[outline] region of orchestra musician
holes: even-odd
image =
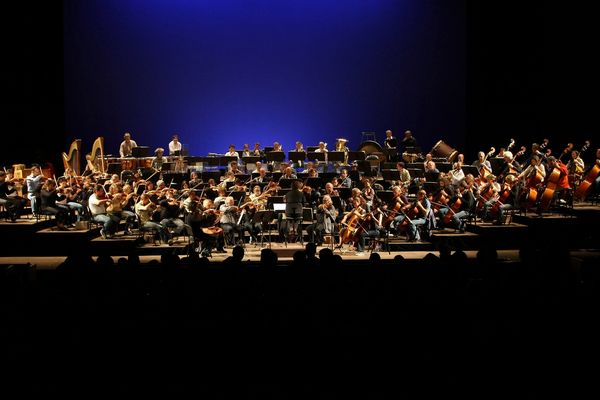
[[[252,151],[249,148],[249,144],[245,143],[247,144],[243,144],[243,147],[241,156],[244,157],[248,157],[253,155]]]
[[[533,178],[536,174],[540,174],[542,181],[546,176],[546,171],[544,167],[540,162],[540,156],[534,155],[529,159],[530,163],[517,177],[520,181]]]
[[[338,211],[334,206],[330,195],[324,195],[321,203],[317,208],[315,221],[311,225],[307,227],[307,233],[310,241],[317,244],[319,246],[323,244],[323,233],[328,234],[333,234],[336,219],[338,215]]]
[[[254,147],[252,152],[254,156],[258,156],[262,158],[260,159],[264,158],[264,153],[260,148],[260,143],[256,143],[255,142]]]
[[[27,197],[30,201],[32,210],[36,213],[38,209],[37,198],[40,193],[42,185],[42,181],[46,179],[41,173],[41,169],[39,165],[32,165],[31,173],[26,177]]]
[[[163,243],[168,243],[171,245],[173,242],[167,229],[162,225],[153,221],[152,220],[152,215],[157,206],[150,201],[150,197],[144,192],[140,197],[140,201],[135,204],[135,212],[139,219],[140,229],[152,230],[153,229],[157,231]]]
[[[464,172],[462,169],[462,164],[459,160],[453,164],[453,168],[450,172],[451,179],[451,183],[455,188],[460,186],[464,180],[465,176]]]
[[[296,174],[292,173],[294,172],[292,168],[292,167],[287,166],[289,167],[286,167],[283,174],[280,178],[279,180],[281,183],[281,180],[286,179],[297,179],[297,178]]]
[[[322,162],[320,159],[317,163],[317,169],[321,171],[318,172],[327,172],[327,161],[328,163],[327,157],[328,149],[326,148],[327,144],[327,143],[321,141],[320,143],[319,141],[318,148],[313,152],[318,153],[325,153],[325,158]]]
[[[56,183],[53,179],[48,179],[43,185],[40,191],[40,197],[41,209],[44,213],[53,215],[55,216],[58,230],[68,230],[65,225],[66,225],[68,217],[68,209],[57,204],[58,198],[58,193]]]
[[[500,177],[504,178],[505,177],[510,174],[517,175],[523,170],[520,165],[514,158],[512,152],[507,150],[503,152],[504,165],[501,171]]]
[[[342,169],[340,173],[339,182],[339,187],[347,188],[351,188],[352,186],[352,181],[350,177],[349,178],[347,169]]]
[[[409,185],[411,181],[411,177],[410,173],[405,167],[405,163],[401,161],[396,163],[396,167],[399,173],[400,177],[399,184],[404,186],[408,186]]]
[[[356,242],[357,251],[354,255],[360,256],[364,255],[365,244],[367,238],[377,238],[386,235],[387,233],[382,224],[383,218],[383,213],[376,207],[368,212],[362,217],[360,222],[362,231],[359,235],[357,244]]]
[[[193,235],[192,228],[179,218],[181,205],[180,204],[171,191],[167,190],[165,194],[165,198],[159,202],[160,209],[160,225],[168,229],[169,227],[174,228],[175,235],[180,235],[184,230],[192,242],[194,240]]]
[[[461,185],[457,188],[456,195],[453,199],[450,199],[449,204],[456,204],[457,199],[462,200],[456,212],[454,208],[446,207],[440,209],[439,218],[439,223],[443,226],[447,213],[452,213],[451,220],[453,224],[461,233],[465,233],[465,223],[464,218],[470,216],[474,213],[477,200],[474,187],[474,179],[473,175],[469,174],[470,179],[465,179]]]
[[[235,149],[235,145],[231,144],[230,143],[228,152],[225,153],[225,156],[234,157],[236,157],[239,162],[240,157],[238,152]]]
[[[103,223],[103,227],[100,232],[100,233],[104,239],[111,238],[115,231],[120,220],[120,217],[108,215],[106,210],[109,199],[102,184],[95,187],[94,193],[90,197],[88,203],[90,210],[92,219],[97,222]]]
[[[297,152],[301,152],[305,151],[303,146],[302,142],[298,141],[296,141],[294,150],[292,151]],[[295,168],[302,168],[302,167],[304,164],[304,160],[295,160],[294,167]]]
[[[218,208],[221,213],[220,225],[223,230],[224,235],[230,238],[230,242],[234,244],[235,235],[236,233],[238,238],[237,243],[243,245],[243,239],[244,235],[242,227],[238,223],[238,208],[235,204],[234,198],[229,196],[225,200],[224,204],[223,204]]]
[[[132,157],[132,148],[137,147],[137,143],[133,140],[131,139],[131,135],[128,131],[124,135],[124,140],[121,142],[119,150],[120,156],[123,158],[128,157]]]
[[[163,157],[164,153],[164,149],[160,147],[155,149],[155,156],[152,160],[151,167],[156,171],[161,171],[164,163],[168,161]]]
[[[394,137],[392,131],[390,130],[386,130],[385,135],[386,133],[386,139],[385,137],[384,144],[385,148],[393,150],[397,149],[398,143],[397,138]]]
[[[3,205],[6,209],[11,222],[16,222],[17,218],[19,218],[26,203],[25,199],[21,197],[16,195],[16,190],[14,186],[10,185],[6,178],[7,178],[6,172],[0,170],[0,205]]]
[[[404,133],[404,137],[401,142],[401,143],[404,148],[404,150],[408,147],[416,147],[417,143],[416,138],[415,138],[410,130],[406,130]]]
[[[570,176],[572,176],[572,183],[576,184],[579,183],[585,169],[585,164],[583,160],[580,156],[580,152],[574,149],[571,153],[571,159],[568,161],[566,166]]]
[[[484,209],[483,216],[484,219],[488,219],[489,215],[489,211],[494,204],[498,199],[499,193],[501,189],[500,184],[496,180],[496,176],[490,173],[487,177],[487,182],[480,187],[480,201],[482,201]]]
[[[556,168],[560,171],[560,175],[558,179],[557,187],[554,192],[554,197],[564,198],[566,190],[570,189],[570,186],[568,178],[568,171],[566,165],[564,164],[553,156],[549,156],[547,159],[548,167],[549,167],[548,171],[551,172]],[[547,174],[546,179],[548,180],[550,174]]]
[[[171,142],[170,141],[168,145],[169,151],[169,155],[172,156],[180,156],[182,151],[182,146],[181,142],[179,142],[178,134],[173,134]]]
[[[421,225],[425,225],[427,229],[427,224],[431,222],[427,219],[431,217],[430,216],[431,204],[427,197],[426,190],[420,190],[417,194],[417,200],[413,203],[412,207],[416,209],[416,217],[410,219],[407,230],[407,237],[408,241],[417,241],[421,240],[419,231],[417,227]]]
[[[600,174],[595,178],[594,183],[594,191],[597,197],[598,196],[600,195]],[[598,148],[596,152],[596,158],[595,165],[599,166],[600,168],[600,148]]]

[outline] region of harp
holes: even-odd
[[[79,176],[80,174],[80,168],[81,146],[82,139],[75,139],[72,143],[69,149],[68,154],[63,152],[62,157],[65,170],[65,176],[70,170],[72,175]]]
[[[87,165],[86,169],[90,170],[93,173],[100,173],[104,174],[106,171],[106,167],[104,157],[104,141],[103,137],[98,137],[94,142],[92,148],[91,153],[86,156],[87,161]]]

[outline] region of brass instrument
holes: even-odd
[[[75,139],[70,146],[68,153],[63,152],[62,156],[65,172],[70,171],[76,176],[80,176],[80,161],[81,147],[82,139]]]
[[[344,165],[348,165],[348,161],[349,151],[348,147],[346,145],[348,142],[348,140],[344,138],[340,138],[336,139],[335,151],[343,151],[344,153]]]

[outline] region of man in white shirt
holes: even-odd
[[[176,156],[182,155],[181,154],[182,148],[182,144],[179,142],[177,133],[172,136],[172,141],[168,144],[169,150],[169,155]]]
[[[109,200],[105,195],[104,187],[97,185],[94,192],[90,197],[88,201],[88,205],[91,213],[92,219],[97,222],[103,223],[104,225],[100,232],[103,238],[110,238],[116,230],[120,221],[120,217],[115,214],[108,215],[106,211],[106,205]]]
[[[120,148],[119,152],[121,157],[123,158],[128,157],[132,157],[132,148],[137,147],[137,143],[133,140],[131,139],[131,135],[128,131],[124,135],[124,141],[120,144]]]

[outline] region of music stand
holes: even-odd
[[[273,151],[266,153],[266,158],[267,162],[283,162],[285,158],[285,153],[282,151]]]
[[[436,162],[436,168],[437,168],[439,172],[449,172],[452,168],[452,164],[447,162]]]
[[[307,152],[309,153],[313,152],[320,147],[318,146],[307,146],[306,149]]]
[[[411,177],[411,179],[417,178],[421,178],[425,176],[424,174],[425,174],[424,170],[421,168],[407,168]]]
[[[234,156],[220,156],[219,159],[219,166],[229,166],[229,164],[233,161],[238,161],[238,158]]]
[[[281,188],[291,188],[292,182],[298,179],[282,178],[281,178],[278,183]]]
[[[218,184],[220,179],[221,174],[220,171],[202,171],[201,174],[201,178],[204,182],[208,182],[208,180],[212,179],[214,180],[216,184]]]
[[[440,173],[438,172],[428,172],[424,174],[427,182],[433,182],[437,183],[439,178]]]
[[[314,189],[320,189],[323,185],[323,181],[321,177],[308,177],[306,180],[306,186],[308,186]]]
[[[269,226],[274,215],[274,211],[270,210],[259,210],[255,212],[252,220],[253,224],[259,223],[261,226],[261,235],[260,246],[263,247],[264,235],[265,230],[268,230],[269,234],[269,248],[271,248],[271,231]]]
[[[342,162],[342,164],[345,160],[345,152],[343,151],[330,151],[332,152],[328,152],[328,161],[331,162]]]
[[[332,200],[332,203],[337,210],[342,211],[343,211],[342,206],[342,200],[340,196],[330,196]]]
[[[261,158],[260,156],[243,156],[242,158],[242,162],[244,166],[247,164],[254,164],[262,159]]]
[[[366,156],[366,155],[365,151],[349,151],[348,154],[348,160],[355,160],[360,161],[365,160]]]
[[[475,177],[478,177],[479,175],[479,168],[475,166],[469,165],[464,165],[463,164],[462,169],[466,177],[467,174],[471,174]]]
[[[151,157],[150,150],[149,146],[138,146],[132,148],[132,157],[137,158],[142,158]]]
[[[119,163],[109,163],[107,167],[107,173],[112,175],[113,174],[120,174],[122,171],[122,165]]]
[[[385,169],[380,172],[382,172],[382,176],[384,180],[400,180],[400,173],[401,172],[396,169]]]
[[[329,153],[321,152],[309,152],[307,155],[307,159],[311,161],[324,162],[325,162],[326,154],[328,154]]]
[[[351,197],[352,195],[352,188],[338,187],[334,189],[337,190],[341,198],[345,200]]]
[[[292,151],[288,152],[288,160],[292,162],[296,162],[300,161],[304,162],[306,158],[306,152],[304,151]]]

